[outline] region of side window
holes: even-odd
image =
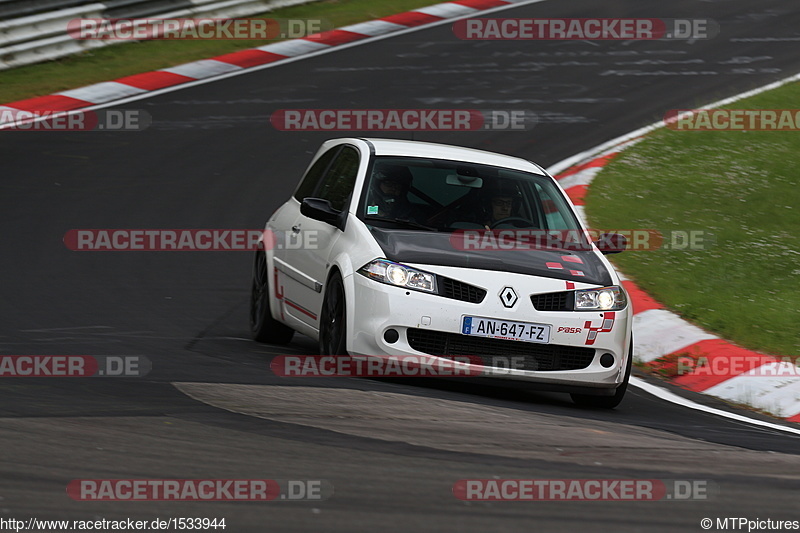
[[[353,147],[345,146],[333,162],[325,176],[315,196],[324,199],[329,200],[333,208],[340,211],[345,209],[347,201],[350,197],[353,191],[356,179],[359,163],[359,154]]]
[[[336,146],[324,153],[312,166],[307,172],[294,195],[297,200],[301,202],[307,197],[311,197],[334,156],[338,153],[340,146]]]

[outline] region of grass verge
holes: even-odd
[[[188,62],[264,45],[275,41],[263,40],[200,40],[196,41],[150,41],[119,44],[88,51],[59,60],[16,68],[0,72],[0,102],[4,103],[53,93],[139,73],[165,68]],[[404,12],[436,3],[441,0],[325,0],[317,2],[284,8],[249,18],[322,19],[333,28]]]
[[[626,151],[604,169],[592,185],[586,198],[588,218],[594,228],[654,228],[666,233],[675,230],[700,230],[713,234],[717,242],[703,250],[683,251],[630,251],[614,257],[614,262],[637,284],[682,317],[744,347],[778,355],[800,355],[800,182],[797,168],[800,161],[800,131],[774,132],[698,132],[661,129]],[[728,106],[738,109],[793,109],[800,100],[800,83],[793,83]]]

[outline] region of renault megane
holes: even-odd
[[[633,357],[632,316],[626,293],[605,254],[621,251],[624,244],[607,236],[594,243],[561,186],[541,167],[524,159],[478,150],[438,144],[389,139],[343,138],[324,142],[291,196],[269,219],[254,265],[250,316],[253,335],[258,342],[287,343],[297,331],[319,341],[320,354],[374,357],[424,355],[451,360],[459,356],[473,356],[485,376],[531,382],[537,388],[571,393],[576,404],[615,408],[625,395]]]

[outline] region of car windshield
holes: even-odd
[[[560,191],[548,177],[505,168],[455,161],[425,158],[391,157],[375,157],[365,186],[359,210],[359,217],[369,224],[381,227],[423,231],[455,231],[459,230],[519,228],[523,229],[580,231],[579,223]]]

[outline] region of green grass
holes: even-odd
[[[748,348],[783,356],[800,354],[800,158],[800,132],[696,132],[661,129],[621,155],[602,171],[591,187],[586,200],[590,226],[601,228],[654,228],[662,231],[695,229],[714,233],[717,243],[702,251],[630,251],[613,257],[614,262],[641,287],[674,312],[704,328]],[[800,98],[800,82],[728,106],[739,109],[795,109]]]
[[[88,51],[59,60],[0,71],[0,102],[4,103],[39,96],[144,72],[165,68],[188,62],[267,44],[273,41],[261,40],[216,40],[212,41],[153,41],[119,44]],[[423,6],[434,4],[438,0],[325,0],[319,2],[279,9],[259,16],[263,18],[322,19],[327,27],[333,28],[404,12]]]

